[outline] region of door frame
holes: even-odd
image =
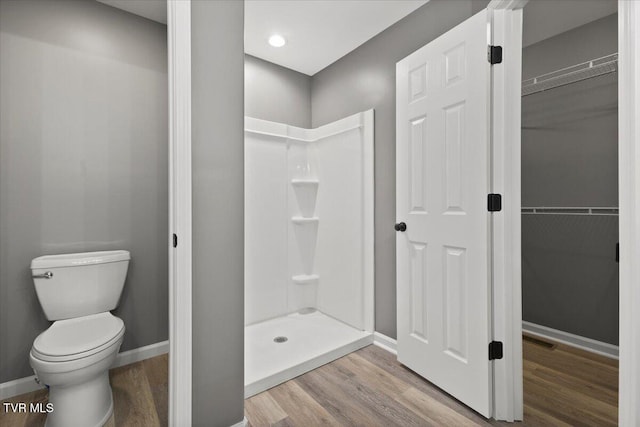
[[[493,372],[494,390],[494,401],[493,415],[495,419],[508,421],[523,420],[522,318],[521,253],[521,220],[520,157],[522,57],[522,9],[529,0],[492,0],[488,6],[490,25],[489,44],[503,47],[503,62],[491,67],[490,97],[491,101],[490,130],[492,173],[490,186],[491,192],[501,194],[503,199],[502,211],[492,214],[492,270],[493,340],[503,342],[503,359],[494,360]]]
[[[167,17],[169,112],[169,234],[168,238],[169,262],[169,425],[174,427],[191,425],[192,409],[192,198],[191,182],[192,176],[191,139],[191,0],[167,0]],[[173,243],[179,243],[175,248]]]
[[[492,22],[492,42],[503,47],[503,67],[492,67],[492,125],[494,190],[504,195],[502,215],[494,215],[494,336],[504,342],[504,359],[496,362],[494,374],[494,418],[509,421],[523,419],[522,367],[522,313],[520,194],[520,161],[522,9],[527,0],[492,0],[488,6]],[[633,308],[640,303],[640,245],[640,157],[640,124],[635,119],[640,113],[640,1],[618,0],[618,28],[619,182],[620,297],[619,382],[619,425],[626,427],[640,424],[640,349],[640,311]]]
[[[640,304],[640,223],[640,198],[637,194],[640,190],[640,123],[636,120],[640,112],[640,1],[618,0],[618,55],[619,61],[618,78],[619,132],[619,214],[620,271],[619,366],[619,425],[624,427],[640,425],[640,349],[640,311],[634,309],[634,305]]]
[[[494,250],[494,339],[504,342],[504,358],[494,363],[494,418],[510,421],[522,419],[523,411],[522,377],[521,306],[520,143],[507,145],[507,141],[520,141],[520,116],[522,8],[528,0],[492,0],[488,6],[492,23],[491,41],[504,47],[503,67],[492,67],[492,91],[493,190],[504,195],[503,215],[494,215],[493,232]],[[191,421],[191,124],[191,21],[190,0],[168,0],[169,94],[169,178],[170,182],[169,209],[169,296],[170,363],[169,372],[169,426],[189,425]],[[640,198],[637,194],[640,189],[640,124],[633,119],[640,114],[640,24],[640,1],[618,0],[619,109],[620,297],[620,350],[619,425],[624,426],[640,425],[640,407],[636,405],[640,398],[640,340],[636,335],[640,328],[640,311],[633,311],[634,304],[640,303],[640,281],[640,265],[632,261],[640,258]],[[171,236],[175,232],[180,238],[179,250],[171,249]]]

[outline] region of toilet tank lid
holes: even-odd
[[[125,250],[115,250],[111,251],[105,251],[51,255],[47,255],[38,257],[32,260],[31,265],[31,269],[81,266],[95,264],[99,264],[130,260],[130,253]]]

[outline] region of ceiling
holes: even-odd
[[[311,76],[339,59],[428,1],[423,0],[245,0],[245,52],[249,54]],[[523,45],[527,46],[617,12],[617,0],[530,0],[524,11]],[[166,0],[96,0],[109,5],[166,24]],[[283,48],[273,48],[266,41],[272,33],[279,33],[289,41]]]
[[[128,12],[165,24],[167,24],[167,11],[166,0],[97,0],[97,1]]]
[[[530,0],[525,7],[523,15],[523,46],[528,46],[593,21],[617,12],[617,0]]]
[[[310,1],[267,0],[246,0],[245,5],[245,52],[249,54],[303,73],[309,75],[313,75],[353,50],[427,2],[423,0],[417,1],[390,0]],[[269,36],[275,33],[282,34],[288,43],[282,48],[274,48],[267,43]]]

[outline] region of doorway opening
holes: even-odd
[[[556,10],[559,6],[548,3],[529,2],[524,10],[524,31],[522,58],[521,189],[524,423],[545,420],[557,424],[617,425],[618,401],[618,325],[619,321],[618,232],[618,151],[617,10],[615,2],[594,11],[590,18],[548,37],[541,38],[535,30],[547,16],[566,16],[565,22],[569,21],[569,11]]]

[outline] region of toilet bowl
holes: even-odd
[[[113,412],[113,399],[107,371],[113,364],[120,348],[125,330],[124,322],[108,311],[117,306],[129,260],[129,253],[125,251],[111,251],[41,257],[32,261],[32,269],[38,297],[49,320],[54,320],[53,324],[35,339],[30,353],[29,360],[39,382],[49,387],[49,401],[53,410],[47,415],[46,427],[91,427],[104,425]]]
[[[125,329],[123,321],[108,312],[66,320],[57,321],[48,329],[37,337],[30,353],[30,363],[39,381],[49,387],[49,401],[55,410],[47,417],[47,427],[69,426],[103,426],[113,412],[113,400],[107,371],[113,363],[121,345]]]

